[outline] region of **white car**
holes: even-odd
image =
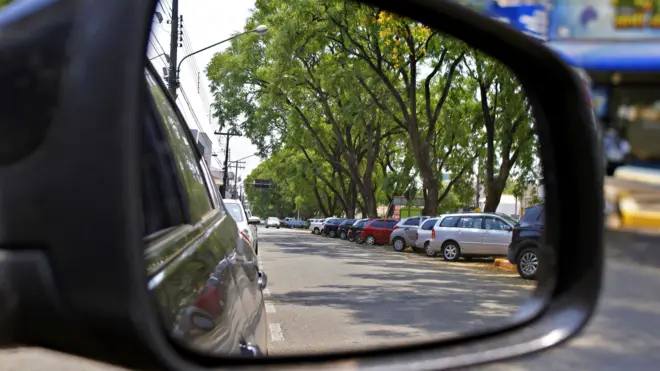
[[[273,227],[279,229],[280,227],[280,220],[276,217],[268,217],[266,221],[266,228]]]
[[[325,219],[309,219],[310,224],[309,229],[312,233],[317,235],[320,234],[323,226],[323,223]]]
[[[248,215],[248,214],[239,200],[231,199],[224,199],[223,202],[228,212],[236,222],[240,232],[245,234],[245,236],[250,242],[256,254],[258,254],[258,242],[257,225],[260,224],[260,218]]]

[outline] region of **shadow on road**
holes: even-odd
[[[529,297],[535,286],[517,277],[508,277],[477,268],[468,262],[464,264],[428,263],[434,259],[413,253],[405,254],[389,251],[381,247],[358,245],[338,240],[331,240],[321,237],[316,238],[289,236],[269,236],[267,241],[279,247],[281,253],[336,260],[339,264],[347,267],[338,282],[328,282],[300,290],[271,295],[275,304],[332,308],[350,312],[355,324],[368,326],[364,334],[385,339],[414,339],[455,335],[461,332],[502,327],[512,323],[514,314]]]

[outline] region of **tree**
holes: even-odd
[[[452,83],[465,56],[466,46],[452,37],[446,37],[420,24],[375,8],[346,1],[324,2],[322,8],[338,29],[338,35],[332,38],[335,46],[350,57],[362,62],[373,74],[358,74],[357,78],[360,84],[384,112],[401,128],[408,134],[409,147],[413,154],[422,180],[422,188],[425,201],[424,214],[435,216],[440,199],[446,196],[455,182],[448,182],[441,196],[438,179],[445,169],[441,168],[448,162],[464,162],[452,174],[454,179],[461,178],[475,159],[464,154],[465,147],[458,144],[469,142],[460,136],[471,131],[464,130],[466,123],[452,118],[441,122],[441,113],[453,91]],[[390,100],[382,99],[374,85],[379,84],[390,93]],[[439,161],[433,156],[438,152],[443,152],[443,159]],[[430,71],[427,75],[421,72],[426,66]]]
[[[513,73],[503,64],[488,57],[475,50],[470,56],[469,62],[465,64],[476,84],[477,95],[480,105],[482,123],[486,138],[485,171],[486,200],[483,212],[489,212],[496,211],[508,179],[517,163],[526,171],[530,170],[536,149],[535,138],[530,104],[520,84]]]

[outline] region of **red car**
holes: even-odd
[[[389,239],[390,235],[394,229],[394,227],[399,221],[395,219],[373,219],[366,224],[363,229],[361,235],[361,240],[369,245],[380,244],[385,244],[389,243]]]

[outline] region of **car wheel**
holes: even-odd
[[[353,242],[357,241],[356,240],[354,236],[353,235],[349,235],[348,237],[348,241]]]
[[[339,237],[341,240],[345,240],[347,236],[346,232],[342,231],[342,233],[341,231]]]
[[[459,259],[460,255],[460,249],[458,245],[454,242],[450,241],[443,243],[442,251],[442,255],[445,260],[450,261],[456,261]]]
[[[278,229],[280,229],[279,225],[277,228]]]
[[[266,229],[270,228],[268,227],[270,226],[266,225]]]
[[[313,231],[313,232],[315,235],[319,235],[320,233],[320,232],[319,228],[315,228]]]
[[[536,274],[538,270],[539,263],[538,250],[533,247],[529,247],[522,250],[519,256],[517,266],[518,272],[521,277],[525,279],[532,280],[536,278]]]
[[[425,254],[429,257],[433,257],[437,254],[432,250],[431,250],[430,246],[430,242],[427,241],[424,246],[424,250]]]
[[[374,245],[376,242],[375,237],[371,235],[370,235],[365,238],[365,243],[368,245]]]
[[[406,247],[405,242],[402,237],[396,237],[393,241],[393,250],[397,252],[402,252],[404,251]]]
[[[332,238],[336,237],[336,231],[334,230],[332,230],[328,232],[328,237]]]

